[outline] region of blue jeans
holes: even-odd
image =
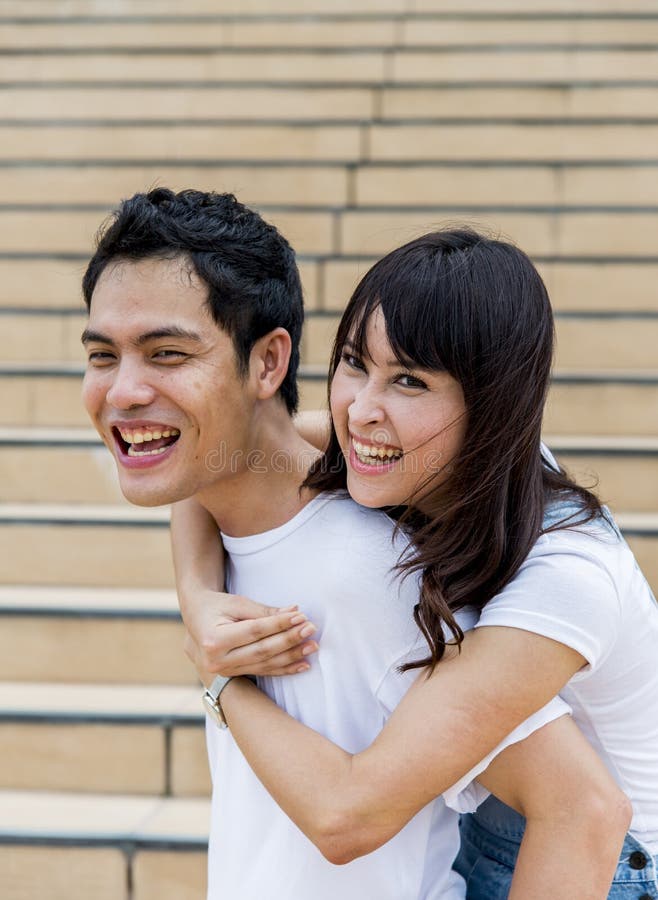
[[[525,823],[522,817],[495,798],[491,797],[479,807],[476,813],[462,816],[460,824],[461,838],[461,847],[453,867],[465,880],[467,885],[466,900],[506,900],[510,889],[512,876]],[[658,900],[658,857],[652,857],[647,849],[632,836],[627,834],[607,900]]]

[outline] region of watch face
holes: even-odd
[[[217,700],[207,691],[201,696],[206,710],[218,726],[223,729],[227,728],[227,724]]]

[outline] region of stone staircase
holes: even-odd
[[[198,689],[183,653],[169,557],[166,511],[129,507],[118,492],[113,464],[86,420],[79,398],[82,369],[80,280],[98,224],[119,198],[156,184],[233,191],[281,227],[298,251],[308,306],[302,377],[303,406],[323,405],[328,352],[338,317],[360,274],[382,253],[436,225],[463,220],[510,237],[534,255],[556,307],[559,345],[545,436],[565,465],[598,488],[613,509],[653,584],[658,582],[658,0],[462,0],[187,0],[183,13],[177,0],[5,0],[0,5],[0,501],[0,890],[3,900],[197,900],[204,896],[208,782]]]

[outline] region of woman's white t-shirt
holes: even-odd
[[[551,638],[578,651],[588,663],[574,676],[560,694],[572,708],[574,719],[632,803],[634,813],[630,832],[654,853],[658,853],[658,605],[627,544],[614,526],[600,519],[586,525],[552,531],[540,537],[514,579],[483,610],[476,627],[505,626],[526,630]],[[556,505],[548,514],[556,522],[574,509]]]

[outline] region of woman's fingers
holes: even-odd
[[[196,664],[204,670],[212,673],[225,675],[246,674],[275,674],[269,660],[281,654],[299,647],[299,653],[289,661],[303,660],[305,656],[300,645],[308,641],[316,629],[302,613],[288,612],[265,617],[221,624],[208,633],[202,643],[195,645]]]
[[[282,636],[268,639],[261,644],[268,644],[264,648],[257,645],[241,648],[233,652],[229,658],[230,664],[240,670],[244,674],[270,675],[279,674],[285,669],[287,673],[296,671],[300,664],[307,664],[310,656],[319,650],[317,642],[291,635],[289,640],[295,640],[295,644],[291,646],[285,646],[285,642],[281,640]]]
[[[282,612],[289,612],[294,610],[298,607],[287,607],[283,610],[276,607],[267,606],[240,595],[226,594],[221,594],[222,602],[219,608],[221,614],[239,621],[242,620],[248,620],[275,615]]]

